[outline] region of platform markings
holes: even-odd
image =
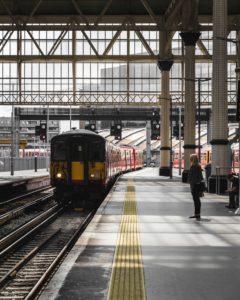
[[[124,207],[117,244],[114,257],[109,289],[108,300],[146,300],[145,290],[143,268],[141,249],[140,244],[138,222],[137,207],[135,195],[135,188],[131,179],[129,179],[124,201]]]

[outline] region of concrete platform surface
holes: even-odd
[[[9,171],[5,172],[0,172],[0,180],[15,180],[35,177],[44,176],[49,176],[49,171],[46,171],[46,169],[40,169],[36,172],[33,170],[28,170],[14,171],[14,175],[11,175]]]
[[[36,189],[46,186],[50,185],[50,181],[49,172],[44,169],[40,169],[36,172],[33,170],[31,170],[15,171],[13,176],[8,172],[0,172],[0,193],[2,197],[1,197],[0,201],[8,198],[14,195],[16,196],[18,194],[22,193],[26,191],[30,191]]]
[[[202,217],[200,222],[189,218],[193,211],[193,203],[188,184],[183,184],[176,176],[173,181],[168,178],[158,177],[158,168],[146,168],[142,170],[126,174],[119,179],[83,235],[79,239],[68,256],[47,286],[40,298],[42,300],[49,299],[95,299],[99,300],[108,298],[113,263],[123,210],[123,204],[130,179],[133,183],[133,190],[136,198],[138,213],[138,223],[144,280],[145,299],[152,300],[193,300],[230,300],[239,299],[240,258],[240,216],[229,210],[225,207],[229,197],[206,193],[202,200]],[[132,300],[133,298],[126,296],[121,299]]]

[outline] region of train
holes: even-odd
[[[51,143],[51,152],[50,175],[51,185],[55,188],[54,193],[54,197],[57,202],[70,205],[75,208],[79,207],[96,205],[102,199],[115,179],[122,173],[139,169],[143,167],[143,154],[142,150],[131,146],[118,146],[108,141],[103,137],[96,133],[88,130],[79,129],[75,129],[58,135],[52,138]]]
[[[34,149],[31,145],[31,147],[27,147],[23,149],[19,149],[19,157],[43,157],[50,156],[50,151],[48,149],[35,147]]]
[[[233,173],[238,172],[239,166],[239,143],[233,143],[229,148],[229,153],[228,157],[231,162],[232,170]],[[203,168],[212,161],[212,149],[210,145],[205,145],[201,150],[201,165]],[[173,152],[173,167],[178,168],[179,166],[179,149],[175,149]],[[184,168],[184,149],[182,149],[181,152],[181,167]],[[196,150],[196,154],[198,154],[198,150]]]
[[[208,145],[202,149],[201,150],[201,166],[204,167],[208,164],[211,163],[212,159],[212,156],[211,147]],[[173,166],[174,168],[178,168],[179,166],[179,149],[176,148],[173,152]],[[181,167],[184,168],[184,150],[182,147],[181,152]],[[196,154],[198,154],[198,150],[196,150]]]

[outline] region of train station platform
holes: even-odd
[[[201,220],[189,219],[193,212],[193,203],[188,184],[183,184],[177,176],[172,179],[159,177],[157,168],[146,168],[139,171],[126,174],[119,179],[98,210],[91,223],[75,245],[40,297],[41,300],[59,299],[118,300],[139,300],[143,299],[154,300],[209,300],[230,300],[239,298],[240,256],[240,217],[225,207],[229,197],[206,193],[202,200],[202,213]]]
[[[46,169],[40,169],[36,172],[33,170],[28,170],[16,171],[15,170],[14,175],[11,175],[9,171],[7,172],[0,172],[0,190],[1,198],[7,198],[18,193],[24,192],[25,191],[29,191],[46,186],[50,184],[49,173]]]

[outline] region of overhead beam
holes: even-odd
[[[107,55],[112,48],[114,44],[120,35],[122,31],[120,30],[118,30],[114,35],[112,39],[111,40],[103,53],[103,56]]]
[[[145,48],[149,54],[149,55],[153,56],[155,55],[154,53],[145,39],[139,30],[135,30],[135,32],[139,39],[142,43]]]
[[[20,58],[22,62],[43,62],[48,61],[61,63],[59,62],[73,62],[71,61],[80,62],[105,62],[103,61],[110,62],[118,62],[120,63],[129,61],[130,62],[154,63],[156,63],[159,59],[159,55],[149,56],[151,55],[128,55],[130,56],[124,55],[74,55],[76,56],[70,55],[22,55]],[[17,62],[19,59],[19,55],[0,55],[0,62]],[[212,62],[212,55],[196,55],[195,58],[196,62],[205,62],[207,63]],[[174,62],[178,63],[182,62],[183,58],[181,55],[175,55],[171,57],[174,61]],[[236,55],[228,55],[228,62],[236,63],[237,57]]]
[[[166,27],[171,23],[175,21],[175,22],[177,21],[176,18],[177,13],[179,13],[182,6],[184,2],[184,0],[172,0],[169,5],[164,15],[165,25]]]
[[[26,25],[36,12],[42,2],[42,0],[38,0],[36,3],[36,4],[33,8],[32,12],[30,14],[24,22],[24,25]]]
[[[87,18],[82,12],[75,0],[72,0],[72,3],[77,12],[81,17],[83,21],[84,21],[87,26],[89,26],[89,23]]]
[[[98,17],[97,18],[95,22],[94,23],[95,28],[101,20],[103,16],[104,16],[108,9],[111,5],[112,4],[112,0],[108,0],[105,6]]]
[[[45,25],[47,24],[39,25],[27,25],[24,27],[21,25],[0,25],[0,31],[10,31],[14,30],[23,31],[54,31],[72,30],[103,31],[115,31],[119,30],[123,31],[130,30],[134,30],[133,26],[132,24],[126,25],[117,24],[109,25],[100,24],[95,27],[92,26],[88,27],[86,25],[78,23],[79,24],[72,24],[68,26],[67,24],[57,24]],[[139,24],[138,29],[142,31],[166,31],[170,32],[179,30],[178,26],[172,24],[172,26],[167,28],[161,25],[157,26],[152,24],[151,25]],[[203,25],[199,24],[199,31],[212,31],[213,28],[212,25]],[[240,25],[233,24],[228,26],[228,31],[233,31],[240,30]],[[67,23],[69,22],[69,18],[66,22]]]
[[[82,26],[86,27],[86,22],[92,24],[96,22],[98,15],[86,15],[84,16],[86,20],[83,22],[82,16],[74,14],[75,15],[33,15],[31,18],[31,24],[26,24],[32,28],[32,24],[35,24],[37,27],[42,26],[53,26],[51,27],[59,26],[63,26],[69,22],[69,20],[73,20],[77,23],[83,23]],[[100,22],[107,26],[115,26],[116,23],[122,24],[127,16],[123,15],[104,15]],[[142,23],[149,24],[150,28],[156,28],[156,25],[152,24],[153,22],[152,18],[147,14],[145,15],[131,15],[131,17],[135,23]],[[164,24],[165,20],[163,15],[156,15],[159,21],[159,26],[161,30],[176,30],[177,26],[171,23],[166,29]],[[210,24],[207,28],[212,27],[212,15],[198,15],[199,23]],[[235,26],[238,26],[236,20],[240,18],[240,15],[228,15],[228,24],[231,28],[235,28]],[[27,15],[14,15],[15,19],[19,25],[20,30],[21,24],[25,23],[29,16]],[[1,15],[0,24],[3,24],[5,26],[12,23],[12,18],[8,15]],[[94,25],[88,25],[90,26],[89,30],[95,30]],[[138,25],[140,26],[147,27],[144,25]],[[104,28],[101,25],[100,28]]]
[[[99,53],[98,52],[91,41],[88,36],[85,32],[85,31],[82,30],[82,33],[85,38],[88,42],[90,46],[94,52],[97,57],[99,57]]]
[[[140,0],[148,13],[150,16],[153,22],[157,24],[158,26],[159,24],[159,22],[157,17],[153,11],[150,5],[149,4],[148,0]]]
[[[203,54],[204,55],[209,55],[209,53],[207,49],[201,39],[198,39],[197,44],[199,48]]]
[[[42,56],[46,56],[45,55],[41,49],[39,45],[36,41],[31,32],[29,31],[27,31],[30,37],[37,48]]]
[[[10,39],[14,31],[7,31],[2,39],[0,43],[0,53],[2,52],[5,46]]]

